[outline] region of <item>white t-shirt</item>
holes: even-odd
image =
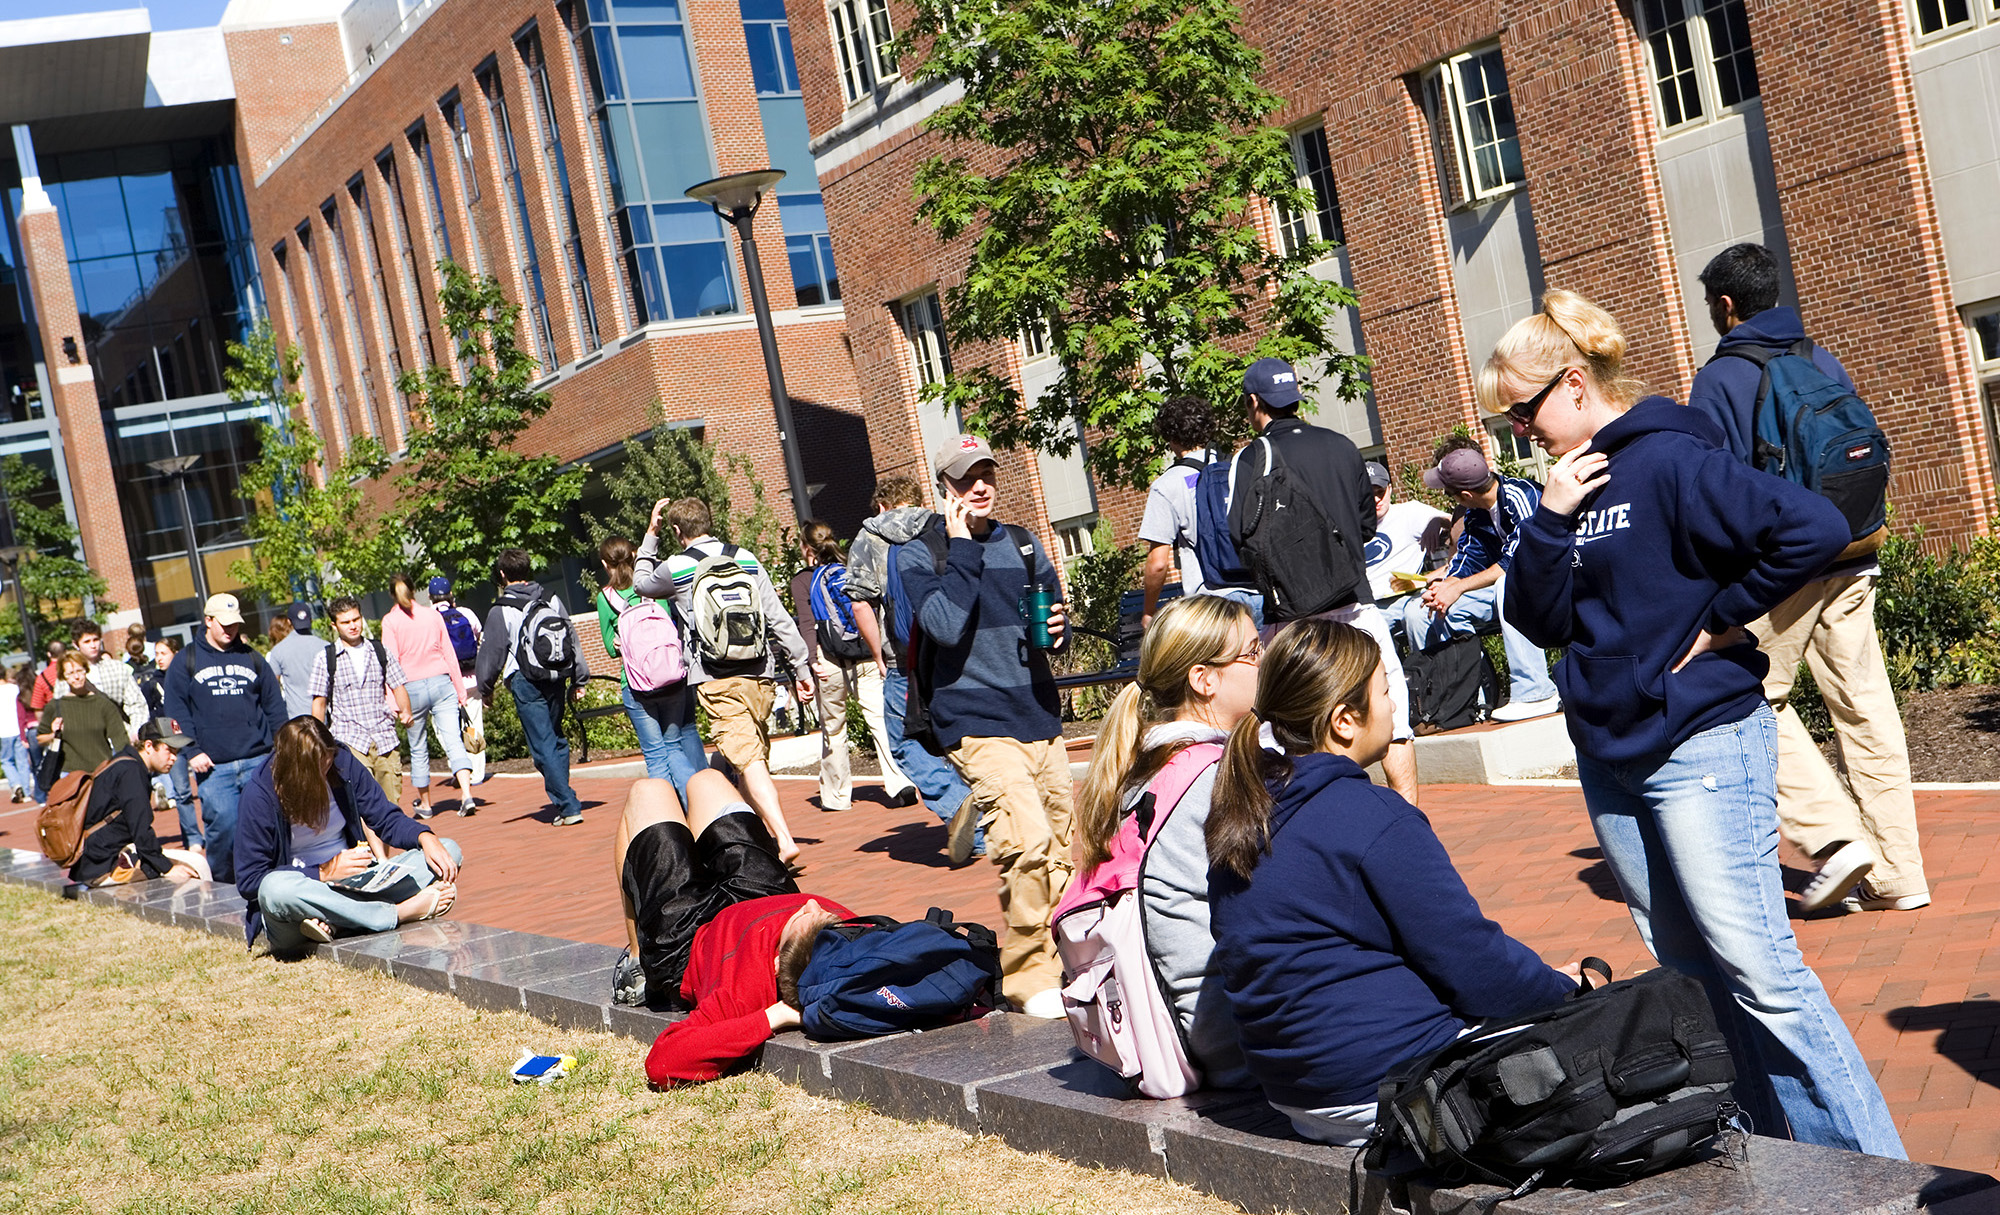
[[[1138,538],[1144,542],[1175,545],[1183,594],[1191,596],[1202,592],[1206,584],[1195,552],[1196,506],[1195,484],[1200,470],[1182,465],[1168,468],[1150,486]],[[1194,458],[1201,459],[1203,453],[1196,453]]]
[[[1392,573],[1426,573],[1427,557],[1423,542],[1424,535],[1435,520],[1448,520],[1450,516],[1422,502],[1406,501],[1393,503],[1386,514],[1377,520],[1376,533],[1366,546],[1368,573],[1372,591],[1378,601],[1389,599],[1398,594],[1390,586]]]
[[[19,686],[11,681],[0,681],[0,739],[10,739],[19,737],[21,733],[18,705],[20,694]]]

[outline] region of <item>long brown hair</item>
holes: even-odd
[[[1192,667],[1230,661],[1232,634],[1251,617],[1241,602],[1202,594],[1173,601],[1157,615],[1143,637],[1136,679],[1118,694],[1100,728],[1090,768],[1080,791],[1075,826],[1081,842],[1081,861],[1086,867],[1109,861],[1109,847],[1120,826],[1124,801],[1129,791],[1152,779],[1184,744],[1143,748],[1146,730],[1152,725],[1175,718],[1192,694],[1188,679]]]
[[[396,605],[407,612],[414,609],[414,585],[410,574],[399,572],[392,577],[392,592]]]
[[[604,540],[599,547],[600,560],[607,572],[608,590],[625,591],[633,585],[637,551],[630,539],[622,535],[613,535]]]
[[[819,520],[809,520],[804,523],[801,533],[801,546],[811,555],[813,564],[822,566],[841,564],[844,560],[836,533],[831,525]]]
[[[338,744],[325,724],[313,716],[301,715],[285,723],[276,733],[270,767],[282,814],[288,823],[317,831],[326,825],[331,799],[327,770]]]
[[[1379,646],[1369,634],[1351,625],[1318,619],[1291,622],[1264,650],[1260,663],[1256,707],[1233,728],[1219,771],[1205,831],[1210,863],[1246,879],[1269,848],[1272,789],[1290,780],[1294,758],[1321,750],[1331,717],[1344,706],[1364,723],[1368,717],[1370,683],[1381,660]],[[1283,754],[1264,751],[1259,735],[1263,724],[1269,724]]]

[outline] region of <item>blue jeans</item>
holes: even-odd
[[[1738,1063],[1737,1097],[1759,1132],[1800,1141],[1902,1159],[1906,1155],[1886,1104],[1852,1038],[1813,971],[1804,963],[1789,921],[1777,857],[1776,791],[1777,731],[1773,712],[1762,704],[1746,719],[1705,730],[1669,753],[1627,763],[1606,763],[1579,752],[1578,767],[1595,833],[1646,945],[1659,962],[1703,982]]]
[[[640,698],[626,685],[621,687],[621,699],[638,741],[649,778],[669,779],[685,803],[687,782],[707,765],[707,756],[701,744],[694,714],[695,698],[687,686],[665,696]]]
[[[1461,594],[1444,615],[1442,630],[1434,613],[1423,604],[1421,595],[1411,595],[1403,606],[1406,638],[1412,649],[1428,649],[1447,640],[1444,630],[1452,637],[1472,636],[1478,625],[1499,618],[1509,672],[1509,702],[1541,701],[1558,695],[1544,651],[1507,624],[1500,608],[1505,582],[1505,575],[1495,584]]]
[[[407,730],[410,747],[412,786],[420,791],[430,784],[428,725],[434,725],[452,774],[471,771],[472,763],[463,746],[457,695],[451,676],[441,674],[408,682],[405,687],[414,719]]]
[[[970,793],[969,787],[953,766],[943,757],[935,756],[903,735],[904,714],[908,693],[907,673],[894,662],[883,676],[884,724],[892,754],[898,766],[917,788],[925,803],[942,821],[949,823]],[[984,849],[983,827],[975,830],[975,853]]]
[[[18,734],[0,741],[0,768],[4,768],[5,778],[12,788],[22,791],[24,796],[33,797],[35,787],[27,745],[23,737]]]
[[[266,761],[267,755],[258,755],[214,764],[208,773],[199,775],[199,787],[206,854],[215,881],[227,884],[234,883],[233,846],[238,806],[242,790]]]
[[[1258,591],[1248,588],[1226,587],[1207,587],[1200,593],[1232,600],[1241,604],[1251,613],[1255,626],[1260,630],[1264,627],[1263,610],[1263,597]]]
[[[258,886],[258,900],[273,953],[300,952],[308,941],[299,931],[298,924],[311,917],[323,920],[335,927],[378,933],[397,927],[396,904],[351,897],[320,881],[313,871],[287,867],[271,870]],[[412,848],[391,858],[383,864],[406,870],[417,881],[420,891],[437,880],[422,851]],[[443,845],[455,863],[462,862],[462,850],[453,840],[443,839]]]
[[[558,726],[568,685],[559,683],[543,687],[531,682],[518,672],[506,678],[527,745],[537,769],[542,776],[549,801],[561,816],[581,814],[581,804],[569,781],[570,745]]]

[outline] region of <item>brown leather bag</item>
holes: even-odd
[[[94,780],[113,764],[130,756],[115,756],[90,773],[70,772],[61,776],[55,783],[38,818],[37,833],[42,850],[50,861],[65,867],[75,864],[80,857],[87,839],[110,821],[111,815],[86,828],[84,821]]]

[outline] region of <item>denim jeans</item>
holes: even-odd
[[[925,803],[942,821],[949,823],[970,793],[969,787],[957,771],[945,758],[933,755],[918,744],[903,737],[904,711],[908,696],[907,674],[894,662],[883,676],[884,723],[893,756],[904,774],[914,783]],[[975,853],[984,849],[984,827],[975,832]]]
[[[200,774],[198,786],[204,827],[203,839],[214,880],[228,885],[234,882],[233,846],[238,806],[242,790],[266,761],[267,755],[258,755],[214,764],[208,773]]]
[[[569,781],[570,744],[559,728],[568,684],[558,683],[543,687],[532,682],[517,671],[507,681],[527,745],[537,769],[542,776],[549,801],[561,816],[581,814],[581,804]]]
[[[430,782],[428,724],[434,725],[452,775],[472,768],[471,760],[463,748],[457,694],[451,676],[442,674],[408,682],[405,686],[414,720],[407,730],[410,748],[412,785],[419,790],[426,789]]]
[[[1201,594],[1230,599],[1241,604],[1251,612],[1254,625],[1261,630],[1265,623],[1263,616],[1263,597],[1258,591],[1249,588],[1227,587],[1206,587]]]
[[[1804,963],[1788,918],[1778,859],[1775,790],[1777,735],[1774,713],[1762,705],[1746,719],[1700,732],[1669,753],[1627,763],[1606,763],[1579,753],[1579,775],[1597,837],[1646,945],[1659,962],[1703,982],[1738,1063],[1737,1097],[1760,1133],[1801,1141],[1901,1159],[1906,1157],[1895,1125],[1871,1073],[1815,973]]]
[[[182,847],[188,849],[203,847],[203,838],[191,788],[187,757],[183,755],[177,755],[168,773],[154,775],[151,780],[152,787],[159,791],[163,799],[170,801],[175,807],[182,838]]]
[[[1545,652],[1507,624],[1501,610],[1505,580],[1504,574],[1495,584],[1461,594],[1443,616],[1443,625],[1452,637],[1472,636],[1477,625],[1499,618],[1509,672],[1509,702],[1528,702],[1548,699],[1557,695]],[[1437,617],[1423,603],[1420,595],[1411,595],[1403,606],[1406,638],[1411,647],[1427,649],[1448,639],[1438,633]]]
[[[32,797],[35,791],[33,775],[27,745],[23,737],[18,734],[0,741],[0,768],[4,768],[5,778],[12,788],[22,791],[24,797]]]
[[[258,900],[273,953],[294,953],[302,950],[307,941],[297,926],[308,918],[322,919],[334,927],[380,933],[397,927],[396,904],[350,897],[318,879],[313,871],[290,867],[272,869],[258,886]],[[437,879],[420,849],[410,849],[390,858],[385,864],[406,870],[416,880],[421,891]],[[462,862],[462,851],[455,841],[444,838],[441,842],[455,863]]]
[[[707,755],[701,744],[694,714],[695,700],[691,690],[685,686],[669,695],[641,698],[626,685],[621,688],[621,698],[644,758],[648,778],[669,779],[684,803],[688,781],[707,765]]]

